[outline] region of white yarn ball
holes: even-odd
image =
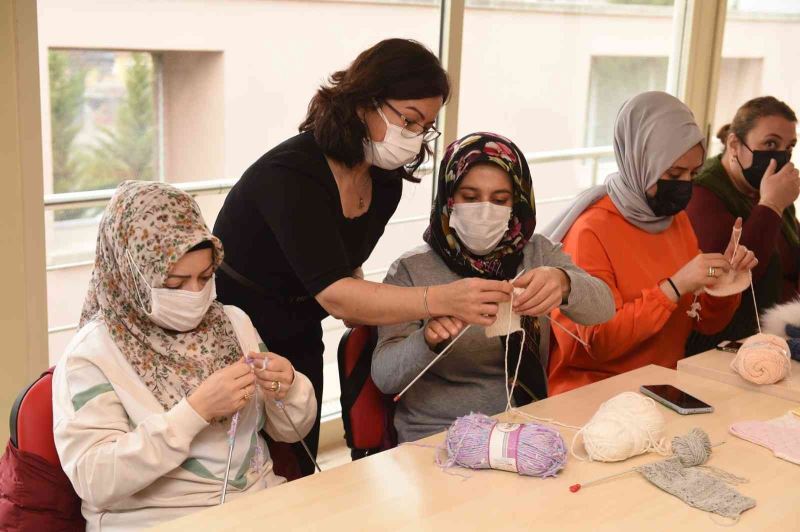
[[[665,420],[653,400],[633,392],[624,392],[603,403],[591,419],[581,430],[585,448],[590,460],[609,462],[620,461],[652,450],[663,451],[665,435]]]

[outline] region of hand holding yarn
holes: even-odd
[[[431,286],[428,293],[428,311],[433,316],[453,316],[466,323],[484,326],[488,326],[495,322],[499,303],[509,301],[512,288],[511,284],[506,281],[492,280],[473,278],[465,278],[445,285]]]
[[[255,393],[255,377],[249,365],[242,359],[213,373],[196,389],[186,398],[194,410],[208,422],[215,418],[226,417],[241,409]]]
[[[458,318],[452,317],[440,317],[430,319],[425,326],[424,331],[424,337],[426,342],[431,349],[435,349],[444,342],[457,336],[464,328],[466,324]]]
[[[520,315],[535,316],[547,315],[551,311],[560,306],[562,301],[569,295],[570,287],[569,277],[560,269],[551,267],[540,267],[525,272],[512,283],[516,290],[522,289],[521,293],[515,295],[513,311]]]
[[[730,263],[732,270],[736,272],[750,271],[759,263],[753,252],[743,245],[740,244],[740,240],[742,231],[742,218],[738,217],[734,225],[728,245],[724,254],[724,256]]]
[[[671,277],[672,280],[681,294],[695,293],[706,287],[716,285],[719,281],[721,276],[731,270],[730,262],[722,254],[716,253],[700,253],[687,263]]]
[[[249,356],[254,362],[254,366],[256,381],[262,391],[267,399],[276,400],[282,400],[287,396],[294,381],[295,374],[292,364],[285,358],[274,353],[261,353],[251,352]]]
[[[791,372],[790,351],[786,340],[771,334],[759,333],[746,340],[731,363],[731,368],[746,380],[756,384],[773,384],[787,377]]]

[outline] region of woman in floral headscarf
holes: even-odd
[[[299,437],[275,402],[281,399],[290,418],[304,435],[315,422],[316,403],[310,381],[281,356],[260,351],[260,337],[243,311],[216,303],[214,273],[224,257],[221,243],[207,228],[192,197],[163,183],[126,182],[119,186],[100,223],[94,269],[79,331],[67,348],[54,373],[53,398],[55,443],[63,467],[82,501],[88,530],[128,530],[145,528],[219,502],[228,455],[228,433],[234,414],[239,411],[228,489],[230,498],[279,484],[285,480],[275,475],[260,429],[279,441],[297,441]]]
[[[403,255],[391,267],[384,282],[401,286],[425,286],[446,283],[465,277],[512,280],[517,292],[513,302],[513,312],[522,316],[521,329],[525,331],[519,382],[522,391],[513,397],[517,406],[547,395],[544,374],[549,354],[549,320],[538,320],[556,307],[582,323],[599,323],[613,316],[613,301],[606,285],[577,268],[558,247],[542,236],[533,234],[536,222],[531,176],[523,154],[512,141],[491,133],[472,133],[450,145],[440,166],[437,194],[422,247]],[[508,320],[499,312],[498,323],[487,329],[476,326],[465,332],[452,349],[401,397],[394,418],[400,441],[412,441],[445,429],[457,417],[476,411],[494,415],[507,406],[505,341],[512,360],[507,363],[513,373],[520,350],[521,334],[506,336]],[[381,327],[372,365],[373,380],[384,393],[399,393],[464,327],[464,322],[450,316]],[[489,337],[497,327],[501,337]]]

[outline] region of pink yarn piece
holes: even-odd
[[[448,457],[446,461],[439,461],[439,465],[446,467],[456,465],[472,469],[497,469],[516,472],[523,475],[545,478],[555,476],[565,466],[567,458],[566,444],[561,436],[556,430],[536,423],[516,424],[500,422],[483,414],[474,413],[457,419],[448,430],[445,445]]]
[[[800,465],[800,419],[790,412],[783,416],[767,421],[747,421],[735,423],[728,428],[731,434],[748,441],[771,449],[776,456],[783,459]]]
[[[753,336],[745,341],[732,361],[730,367],[747,381],[757,384],[773,384],[787,377],[791,372],[790,351],[786,340],[771,334],[761,333]]]

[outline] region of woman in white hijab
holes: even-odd
[[[638,95],[624,104],[616,118],[614,144],[618,172],[611,174],[605,183],[581,194],[569,208],[542,232],[554,241],[563,241],[565,251],[579,267],[606,282],[614,294],[616,313],[611,320],[601,325],[579,326],[558,311],[554,311],[554,319],[586,342],[586,347],[558,328],[553,329],[557,342],[549,367],[549,388],[553,395],[649,364],[674,368],[684,353],[685,342],[693,328],[707,335],[719,331],[728,323],[739,304],[740,294],[717,299],[704,292],[704,288],[714,286],[729,270],[751,270],[757,262],[752,252],[736,244],[733,234],[725,254],[701,252],[685,210],[692,193],[692,178],[702,166],[705,154],[705,140],[689,109],[675,97],[662,92],[649,92]]]
[[[273,464],[260,430],[264,430],[275,440],[293,442],[300,439],[291,422],[305,435],[315,421],[316,403],[310,381],[281,356],[262,352],[259,336],[244,311],[216,302],[214,272],[224,258],[220,242],[207,228],[192,197],[174,188],[160,183],[126,182],[119,186],[100,223],[94,269],[80,329],[63,354],[53,376],[53,413],[55,444],[65,472],[81,499],[88,530],[139,530],[220,502],[229,449],[228,431],[237,419],[228,488],[228,498],[278,485],[285,480],[273,474]],[[282,401],[286,412],[275,402]]]

